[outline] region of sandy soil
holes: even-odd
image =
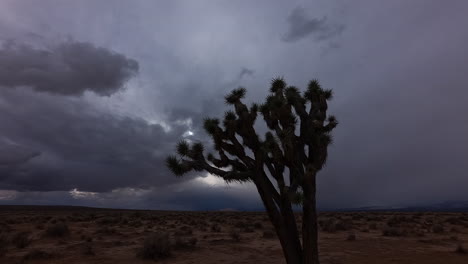
[[[111,264],[136,263],[209,263],[284,263],[281,249],[265,213],[227,212],[175,212],[103,210],[59,208],[52,209],[48,208],[0,207],[0,263],[107,263]],[[468,213],[439,213],[353,212],[351,213],[322,213],[319,218],[320,222],[320,256],[322,263],[338,264],[343,263],[422,263],[429,264],[468,263],[468,254],[461,251],[468,249]],[[154,260],[143,259],[141,252],[146,242],[148,248],[148,237],[157,237],[164,233],[168,233],[170,256]],[[298,214],[298,222],[302,221]]]

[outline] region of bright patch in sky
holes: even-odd
[[[76,188],[75,188],[68,192],[74,199],[93,199],[97,197],[99,193],[93,192],[80,191]]]
[[[186,137],[192,136],[195,134],[191,131],[189,130],[187,131],[181,136]]]
[[[219,177],[215,176],[211,174],[207,174],[207,176],[203,177],[197,177],[195,180],[198,182],[200,182],[206,185],[213,186],[227,185],[223,179]]]
[[[17,192],[13,190],[0,190],[0,200],[14,200],[16,198],[17,194]]]

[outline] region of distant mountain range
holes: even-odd
[[[348,208],[318,208],[318,211],[327,212],[363,212],[380,211],[419,212],[468,212],[468,201],[445,201],[445,202],[434,204],[430,204],[411,206],[372,206]],[[121,211],[152,211],[152,210],[138,209],[128,209],[106,208],[102,208],[79,206],[70,206],[62,205],[58,206],[50,205],[51,206],[43,205],[0,205],[0,211],[93,211],[98,210]],[[262,208],[247,210],[229,208],[218,210],[221,211],[226,211],[230,212],[255,211],[259,212],[265,210]],[[200,211],[206,211],[205,209]],[[159,210],[153,210],[156,211],[161,211]]]
[[[334,209],[328,210],[326,209],[322,211],[391,211],[414,212],[422,211],[443,212],[468,212],[468,201],[446,201],[441,203],[435,204],[429,204],[410,206],[374,206],[351,208]]]

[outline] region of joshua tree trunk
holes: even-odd
[[[306,174],[305,180],[306,182],[303,186],[303,221],[302,225],[303,255],[303,264],[319,264],[318,245],[318,233],[316,203],[316,173],[310,172]]]
[[[258,188],[258,190],[268,214],[269,218],[273,225],[280,242],[287,264],[302,264],[302,250],[300,240],[298,234],[294,216],[292,208],[286,217],[280,215],[276,205],[273,199],[266,197],[265,193]]]

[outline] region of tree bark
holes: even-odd
[[[302,264],[302,250],[296,224],[295,223],[295,219],[290,203],[288,211],[287,207],[279,208],[271,196],[265,192],[264,184],[261,179],[259,182],[255,182],[258,192],[267,211],[269,217],[274,227],[282,248],[287,264]],[[283,209],[280,215],[279,209]]]
[[[304,200],[303,201],[303,226],[302,230],[303,238],[303,264],[319,264],[318,239],[318,233],[316,203],[316,173],[313,169],[308,169],[305,176],[303,187]]]

